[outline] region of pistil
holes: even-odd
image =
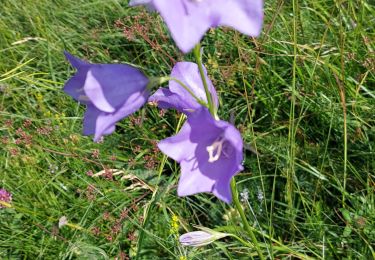
[[[209,155],[208,162],[212,163],[218,160],[220,157],[223,150],[223,147],[224,139],[219,138],[221,139],[217,140],[211,145],[207,147],[206,148],[207,151]]]

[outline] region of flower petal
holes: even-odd
[[[124,104],[130,95],[137,92],[142,92],[146,89],[148,82],[147,77],[138,69],[126,64],[93,64],[88,72],[84,88],[85,93],[97,108],[105,112],[111,113]]]
[[[86,94],[91,101],[99,110],[110,113],[115,111],[115,109],[108,101],[105,96],[104,91],[97,79],[94,77],[91,70],[89,70],[86,75],[85,85],[84,86],[84,90]]]
[[[66,58],[71,64],[71,65],[77,69],[80,69],[86,65],[89,65],[89,63],[82,60],[74,56],[68,52],[66,51],[64,51],[64,54]]]
[[[69,95],[74,99],[84,104],[86,104],[91,103],[85,93],[83,87],[86,79],[87,69],[88,68],[81,68],[77,73],[66,82],[64,88],[64,92]]]
[[[249,36],[255,36],[259,35],[263,21],[263,0],[203,0],[205,1],[179,0],[170,1],[166,0],[153,0],[154,7],[158,10],[165,21],[171,33],[174,40],[182,52],[189,52],[201,40],[207,30],[212,27],[225,26],[229,26]]]
[[[194,232],[189,232],[184,234],[179,237],[179,241],[182,245],[187,246],[201,246],[209,244],[217,239],[214,236],[214,235],[204,231],[192,231]]]
[[[96,131],[96,127],[98,118],[101,114],[105,114],[105,112],[103,112],[96,108],[95,106],[91,105],[87,105],[87,108],[84,116],[83,125],[83,134],[86,135],[95,135]],[[110,134],[115,131],[115,125],[112,125],[112,127],[110,127],[105,131],[101,134],[106,135]]]
[[[215,3],[212,7],[212,15],[219,17],[218,25],[225,26],[229,26],[249,36],[257,36],[260,34],[263,22],[263,0],[233,0],[229,1],[225,0],[215,0]]]
[[[119,121],[138,110],[144,105],[147,100],[148,94],[148,90],[141,94],[137,93],[132,94],[124,104],[117,110],[113,113],[108,113],[101,111],[92,105],[87,105],[87,109],[84,118],[84,127],[83,131],[84,135],[94,135],[94,140],[95,142],[99,141],[102,136],[110,134],[115,131],[115,124]]]
[[[231,203],[232,201],[232,194],[230,184],[231,178],[227,179],[228,178],[222,178],[224,179],[220,179],[216,182],[212,191],[213,194],[221,200],[227,203]]]
[[[181,175],[179,181],[177,192],[179,196],[187,196],[192,195],[203,192],[212,192],[213,188],[215,184],[215,180],[206,175],[202,173],[199,167],[198,162],[196,158],[190,158],[190,160],[184,160],[180,163],[181,169]]]
[[[189,113],[193,111],[192,109],[189,109],[190,105],[186,100],[181,98],[178,94],[173,93],[168,89],[164,88],[160,88],[149,98],[148,102],[156,102],[158,106],[159,107],[163,109],[175,109],[181,112],[185,113]]]
[[[73,67],[77,69],[77,73],[66,82],[64,88],[64,92],[66,93],[76,100],[80,102],[85,104],[90,103],[87,96],[86,95],[83,88],[85,83],[87,71],[89,67],[89,64],[75,57],[69,53],[65,51],[64,50],[64,54],[66,58],[71,64]]]
[[[200,99],[207,102],[206,94],[202,80],[200,74],[199,69],[197,64],[192,62],[177,62],[173,68],[171,73],[171,77],[179,80],[183,83]],[[192,109],[196,109],[202,106],[192,97],[188,91],[183,88],[180,84],[175,81],[171,80],[169,83],[169,90],[174,93],[178,94],[189,106]],[[209,90],[216,108],[218,107],[218,99],[216,91],[211,81],[207,75],[206,69],[204,68],[205,75]]]
[[[146,102],[149,95],[147,89],[142,93],[137,93],[131,94],[124,104],[113,113],[100,113],[97,118],[96,123],[94,141],[99,141],[102,135],[106,135],[109,132],[113,130],[116,123],[126,117],[140,109]]]
[[[166,0],[154,0],[154,6],[161,15],[166,23],[171,33],[174,40],[181,51],[185,53],[189,52],[202,38],[210,26],[209,16],[205,15],[206,10],[202,9],[197,2],[199,1],[173,0],[174,1]]]
[[[161,140],[158,144],[158,148],[165,154],[178,162],[180,162],[185,158],[193,155],[194,151],[196,145],[191,143],[189,139],[191,129],[189,124],[186,122],[182,127],[178,134],[175,135],[171,137]]]

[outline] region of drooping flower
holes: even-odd
[[[65,55],[73,67],[77,68],[77,73],[65,83],[64,91],[78,101],[86,105],[87,109],[84,116],[83,127],[83,133],[86,135],[94,135],[94,141],[99,141],[102,136],[112,133],[115,129],[115,124],[119,121],[140,109],[145,103],[150,95],[147,87],[149,80],[140,70],[132,66],[125,64],[92,64],[81,60],[66,52]]]
[[[202,231],[195,231],[186,233],[180,236],[179,241],[182,245],[186,246],[190,246],[197,247],[207,245],[217,240],[225,237],[229,235],[230,234],[218,232],[210,229],[201,227]]]
[[[12,197],[11,193],[10,193],[6,190],[2,188],[1,187],[0,192],[0,209],[3,208],[7,207],[5,203],[9,204],[12,201]],[[4,204],[1,203],[2,201]]]
[[[198,67],[198,65],[192,62],[177,62],[173,68],[170,77],[178,80],[190,89],[191,93],[188,91],[179,83],[174,80],[169,80],[169,88],[159,88],[149,99],[150,102],[156,102],[160,108],[167,109],[172,108],[184,113],[188,114],[202,107],[202,106],[191,94],[192,93],[200,100],[204,103],[207,103],[207,99]],[[208,78],[206,70],[204,68],[206,79],[216,110],[218,106],[218,97],[215,89],[210,79]]]
[[[151,0],[147,1],[133,0],[132,3],[145,4],[141,2],[146,2],[147,6],[152,6],[160,13],[166,23],[177,46],[185,53],[189,52],[202,38],[208,29],[220,26],[229,26],[239,31],[244,34],[251,36],[258,36],[261,30],[263,19],[263,0]]]
[[[243,157],[243,142],[239,131],[232,125],[225,121],[214,119],[206,108],[202,108],[190,114],[178,134],[160,141],[158,145],[159,149],[168,156],[180,163],[181,173],[177,191],[179,196],[186,196],[204,192],[210,192],[223,201],[230,203],[232,199],[230,184],[231,178],[237,173],[243,169],[242,165]]]

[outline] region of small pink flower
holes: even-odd
[[[0,189],[0,204],[0,208],[3,208],[7,207],[3,204],[1,202],[10,203],[12,201],[12,197],[11,192],[10,194],[7,190],[3,189]]]

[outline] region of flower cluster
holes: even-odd
[[[7,207],[7,203],[8,205],[12,200],[12,194],[10,193],[6,190],[2,188],[1,190],[0,188],[0,209],[3,208]],[[2,202],[4,203],[1,203]]]
[[[239,131],[231,124],[218,118],[217,113],[219,102],[216,91],[202,63],[184,62],[179,62],[175,64],[169,77],[164,77],[156,80],[150,79],[138,68],[125,64],[93,64],[79,59],[66,52],[65,56],[77,72],[73,77],[66,82],[64,91],[87,108],[84,118],[83,131],[84,135],[94,135],[94,141],[99,141],[103,135],[114,133],[116,123],[138,110],[148,101],[163,109],[174,109],[185,114],[188,118],[178,133],[159,142],[158,147],[165,154],[179,163],[182,169],[177,191],[179,196],[186,196],[204,192],[212,193],[224,202],[230,203],[232,199],[230,184],[232,177],[243,169],[242,165],[243,157],[243,142]],[[208,29],[220,26],[229,26],[249,36],[256,36],[260,33],[263,17],[263,0],[130,0],[130,6],[144,5],[150,10],[159,12],[169,29],[172,37],[181,51],[186,53],[192,50],[200,41]],[[154,86],[156,82],[166,82],[165,78],[169,83],[168,88],[159,88],[152,95],[150,88]]]

